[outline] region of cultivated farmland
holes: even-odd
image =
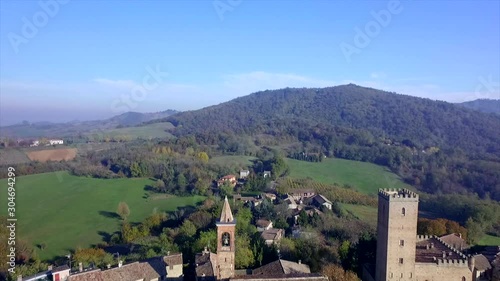
[[[75,158],[77,153],[77,149],[73,148],[68,148],[64,149],[49,149],[34,151],[27,151],[26,154],[31,161],[47,162],[48,161],[66,161],[71,160]]]

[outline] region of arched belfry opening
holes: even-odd
[[[228,232],[224,232],[221,237],[221,242],[222,246],[227,247],[229,247],[231,242],[231,236]]]

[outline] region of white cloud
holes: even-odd
[[[114,80],[103,78],[98,78],[91,80],[101,85],[115,88],[124,89],[131,89],[135,86],[138,85],[132,80]]]
[[[375,79],[383,79],[387,77],[387,75],[383,72],[373,72],[370,74],[370,78]]]

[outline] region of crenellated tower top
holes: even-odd
[[[379,189],[379,193],[378,191],[379,196],[387,200],[392,201],[407,201],[411,202],[418,201],[419,197],[417,193],[414,192],[407,189]]]

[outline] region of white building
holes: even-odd
[[[240,173],[240,178],[243,179],[247,178],[249,176],[250,172],[249,170],[241,170]]]
[[[49,144],[51,145],[62,144],[64,143],[63,140],[59,139],[51,139],[50,141],[49,139]]]

